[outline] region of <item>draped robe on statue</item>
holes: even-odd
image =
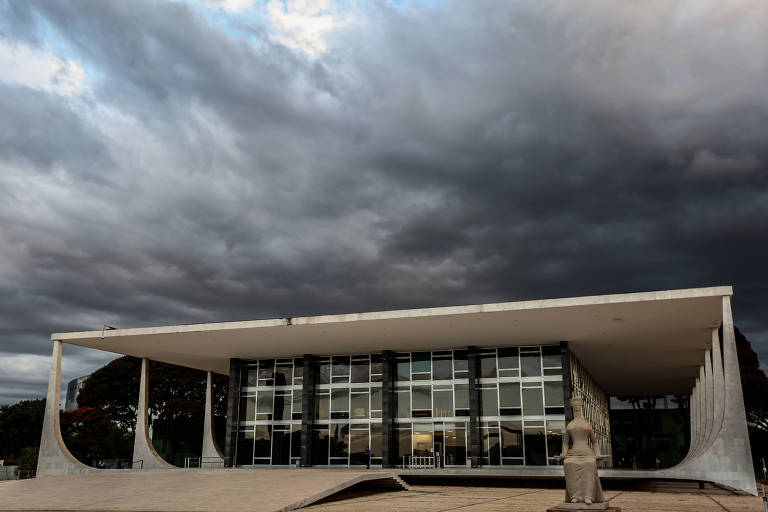
[[[568,436],[573,442],[573,446],[568,451],[563,463],[566,483],[566,502],[571,502],[574,497],[582,503],[586,497],[597,503],[604,502],[603,491],[598,477],[596,464],[597,460],[595,453],[589,445],[589,439],[592,434],[592,429],[590,424],[582,418],[576,418],[568,424],[566,429]]]

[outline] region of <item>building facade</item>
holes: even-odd
[[[609,457],[600,464],[603,478],[666,478],[715,482],[753,495],[756,491],[736,351],[729,287],[706,288],[367,313],[53,334],[54,351],[48,398],[58,396],[62,343],[69,343],[143,358],[134,459],[141,460],[143,469],[173,469],[153,449],[147,426],[148,361],[152,359],[209,371],[205,431],[200,457],[237,468],[304,467],[374,467],[462,471],[549,478],[561,476],[560,455],[564,429],[572,416],[568,403],[573,395],[584,398],[584,415],[593,427],[600,452]],[[654,471],[612,469],[609,396],[655,395],[690,394],[690,447],[684,460],[672,468]],[[97,471],[75,461],[64,446],[58,427],[58,409],[48,400],[37,473],[41,475]],[[229,375],[227,426],[223,451],[212,441],[211,372]]]

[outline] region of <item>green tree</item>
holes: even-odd
[[[46,399],[37,400],[24,400],[12,405],[6,405],[0,406],[0,459],[5,459],[7,465],[16,464],[26,448],[35,448],[39,446],[42,430]]]

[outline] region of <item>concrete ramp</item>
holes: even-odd
[[[146,512],[217,511],[273,511],[296,510],[362,483],[382,491],[407,490],[408,486],[391,470],[301,469],[267,469],[263,470],[231,469],[209,471],[203,470],[150,470],[112,473],[108,470],[94,474],[53,476],[45,478],[4,482],[0,484],[0,511],[106,511],[117,512],[142,511]]]

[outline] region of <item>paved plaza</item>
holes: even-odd
[[[542,512],[563,500],[563,489],[506,486],[497,482],[496,487],[439,485],[426,485],[421,481],[408,491],[380,491],[380,484],[361,483],[365,479],[384,479],[392,490],[397,484],[392,478],[393,472],[380,470],[367,471],[318,469],[278,470],[160,471],[124,472],[50,477],[28,480],[0,482],[0,511],[101,511],[118,512],[141,511],[145,512],[214,511],[266,511],[287,510],[313,503],[305,509],[321,512],[350,511],[411,511],[428,512],[456,511]],[[746,496],[738,496],[720,489],[699,490],[689,484],[682,492],[649,492],[606,490],[605,494],[612,504],[626,512],[723,512],[762,512],[761,498]]]

